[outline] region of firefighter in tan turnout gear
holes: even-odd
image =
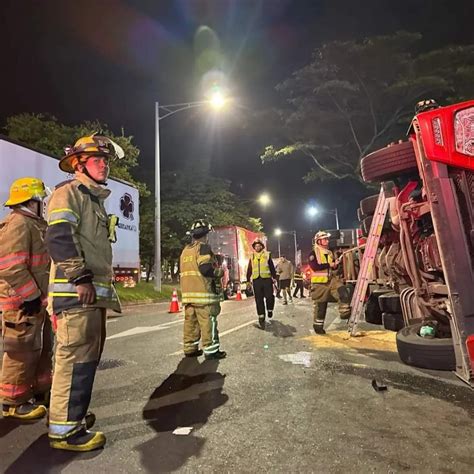
[[[312,270],[311,283],[311,296],[313,300],[313,325],[314,331],[318,334],[325,334],[324,323],[329,302],[338,302],[340,317],[347,320],[350,316],[350,310],[348,294],[347,290],[337,273],[339,261],[335,259],[333,253],[328,247],[330,234],[320,230],[314,237],[314,246],[313,250],[309,256],[309,265]]]
[[[95,373],[104,347],[107,307],[120,313],[120,304],[113,285],[112,252],[111,244],[114,240],[116,217],[108,217],[103,203],[110,193],[104,186],[108,177],[110,160],[123,157],[123,150],[108,138],[94,135],[80,138],[74,146],[66,149],[66,156],[61,159],[59,166],[62,171],[75,174],[74,179],[59,184],[51,196],[48,207],[48,227],[46,235],[46,243],[53,261],[50,280],[49,303],[57,317],[57,338],[55,350],[55,367],[52,385],[49,421],[49,431],[50,447],[74,451],[88,451],[102,447],[106,440],[103,433],[88,431],[95,417],[86,417],[91,397]]]
[[[50,321],[45,307],[48,287],[50,260],[44,241],[46,223],[42,217],[42,202],[46,195],[44,183],[39,179],[27,177],[18,179],[11,185],[9,198],[4,205],[13,210],[0,224],[0,311],[2,311],[3,359],[0,395],[3,400],[3,417],[10,417],[23,420],[34,420],[44,417],[48,411],[43,404],[48,402],[51,383],[52,337]]]
[[[197,220],[192,226],[190,232],[193,241],[183,249],[180,258],[180,280],[182,296],[182,301],[185,306],[184,332],[183,336],[184,352],[187,357],[195,357],[204,354],[206,359],[221,359],[226,357],[226,352],[220,350],[219,336],[217,326],[217,317],[220,312],[220,303],[222,296],[219,290],[220,286],[220,280],[223,275],[223,270],[217,266],[217,261],[210,247],[207,243],[207,234],[211,231],[211,227],[205,220]],[[200,339],[203,350],[199,349]]]

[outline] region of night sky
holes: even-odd
[[[468,0],[196,0],[1,0],[0,36],[2,56],[0,125],[4,125],[6,117],[22,112],[51,113],[64,123],[73,124],[96,118],[106,123],[118,134],[123,126],[126,133],[134,136],[136,145],[141,149],[140,168],[135,174],[153,188],[154,146],[154,101],[164,104],[201,100],[208,60],[203,52],[210,40],[219,46],[218,61],[225,73],[235,104],[217,117],[202,109],[182,112],[161,122],[162,170],[178,170],[197,162],[208,167],[211,173],[232,180],[232,190],[249,199],[256,198],[261,191],[267,191],[274,197],[274,205],[263,213],[256,204],[252,214],[262,216],[265,229],[270,235],[275,227],[296,231],[304,251],[310,247],[310,230],[334,226],[334,216],[326,215],[310,223],[304,214],[305,203],[312,200],[327,209],[338,208],[342,227],[352,227],[356,222],[355,212],[361,197],[371,193],[353,181],[303,184],[302,179],[310,164],[303,159],[262,166],[258,155],[265,143],[258,139],[258,130],[249,133],[240,125],[257,110],[278,105],[279,98],[274,89],[275,85],[309,60],[313,49],[329,40],[361,38],[376,34],[389,34],[398,30],[417,31],[423,34],[422,48],[431,49],[450,44],[473,43],[474,0]],[[196,34],[201,26],[206,26],[204,35]],[[292,254],[290,237],[286,254]]]

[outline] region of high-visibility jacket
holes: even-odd
[[[89,276],[95,288],[97,299],[90,307],[109,308],[120,313],[121,309],[113,282],[114,278],[112,264],[112,249],[109,237],[109,220],[103,203],[111,191],[98,184],[82,173],[76,173],[75,179],[59,184],[50,198],[48,206],[48,228],[46,232],[46,244],[53,261],[50,278],[49,295],[49,305],[55,314],[72,307],[84,307],[79,301],[75,282],[79,283]]]
[[[326,267],[319,270],[313,270],[311,278],[311,283],[327,283],[330,278],[330,274],[331,270],[330,265],[334,260],[333,252],[329,250],[315,244],[314,249],[314,254],[316,261],[317,265]]]
[[[294,273],[294,280],[297,281],[301,281],[305,278],[303,278],[303,274],[301,273]]]
[[[180,281],[183,304],[207,305],[219,303],[222,297],[213,290],[213,278],[204,276],[199,269],[200,265],[217,263],[215,257],[210,250],[203,255],[201,251],[201,246],[206,245],[201,242],[194,242],[183,249],[180,258]]]
[[[11,212],[0,224],[0,311],[18,310],[25,300],[32,300],[42,296],[46,304],[50,263],[50,258],[44,243],[44,233],[46,229],[46,222],[41,218],[27,211],[18,209]]]
[[[253,253],[251,258],[252,268],[252,280],[259,278],[271,278],[271,272],[269,264],[270,252],[263,251],[258,253],[256,252]]]

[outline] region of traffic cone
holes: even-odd
[[[240,289],[237,290],[236,301],[242,301],[242,295]]]
[[[177,292],[175,288],[173,291],[171,303],[170,304],[169,313],[179,313],[180,311],[179,305]]]

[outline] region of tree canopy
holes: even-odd
[[[434,98],[442,105],[472,98],[474,91],[474,45],[450,47],[430,52],[417,52],[417,47],[422,35],[415,33],[399,32],[393,35],[368,38],[363,41],[332,41],[315,50],[311,61],[277,86],[286,104],[266,115],[275,129],[273,142],[265,148],[260,160],[265,163],[285,158],[306,157],[312,161],[312,170],[305,176],[305,180],[353,178],[360,180],[359,167],[360,159],[370,152],[404,136],[413,113],[415,104],[421,99]]]
[[[86,121],[80,124],[70,126],[60,123],[55,117],[39,114],[22,113],[8,118],[5,129],[9,137],[46,153],[59,157],[64,156],[64,146],[73,145],[78,138],[97,132],[110,138],[122,147],[125,153],[124,158],[111,163],[111,176],[128,181],[137,186],[142,197],[149,194],[145,184],[134,179],[132,175],[131,170],[138,165],[139,149],[132,143],[133,137],[125,135],[122,129],[122,135],[115,135],[106,125],[98,121]]]

